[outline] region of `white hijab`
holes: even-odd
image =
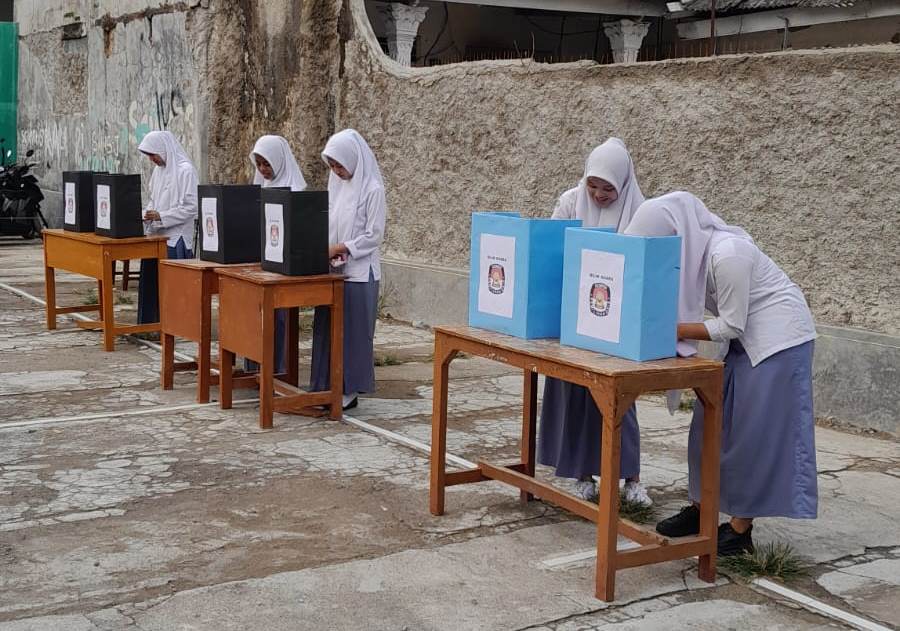
[[[707,208],[699,198],[688,192],[674,192],[649,200],[642,204],[625,230],[625,234],[644,236],[682,236],[678,322],[695,323],[703,322],[706,294],[709,252],[718,239],[729,236],[753,240],[742,228],[729,225]],[[697,352],[697,341],[678,340],[677,351],[680,356],[694,356]],[[667,408],[672,415],[680,406],[681,390],[667,391]]]
[[[612,217],[619,233],[629,224],[634,213],[645,199],[637,181],[631,157],[623,141],[613,137],[594,149],[586,160],[584,175],[579,183],[576,200],[575,219],[582,219],[585,226],[594,227],[604,224],[611,225],[608,221],[601,221],[601,213],[606,217]],[[609,208],[601,209],[590,196],[587,185],[588,176],[600,178],[614,185],[619,197]]]
[[[625,234],[645,236],[668,236],[677,235],[682,237],[679,302],[679,323],[698,323],[703,321],[706,295],[708,258],[711,246],[718,237],[728,235],[753,240],[742,228],[729,225],[711,211],[693,194],[679,191],[670,193],[647,201],[642,204],[625,230]],[[697,353],[696,342],[679,340],[678,351],[681,356],[691,356]]]
[[[191,183],[196,186],[196,170],[186,152],[175,136],[169,131],[150,131],[142,140],[138,148],[142,153],[159,155],[165,163],[163,167],[155,166],[150,182],[150,195],[155,211],[165,211],[181,203]]]
[[[377,160],[367,142],[356,130],[347,129],[333,135],[328,141],[322,153],[322,159],[328,164],[328,157],[341,164],[352,176],[350,180],[343,180],[331,170],[328,181],[330,232],[330,243],[338,243],[352,239],[354,235],[350,234],[355,222],[356,213],[365,209],[366,200],[371,192],[384,188],[384,182]]]
[[[272,135],[264,135],[258,139],[249,157],[255,171],[253,183],[264,187],[288,187],[293,191],[303,191],[308,186],[286,139],[280,136]],[[269,163],[273,171],[273,180],[266,180],[256,167],[255,154],[260,155]]]

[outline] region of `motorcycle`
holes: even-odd
[[[12,154],[12,150],[7,150],[4,145],[6,139],[0,138],[0,235],[8,235],[21,236],[25,239],[40,238],[41,230],[49,226],[40,209],[40,203],[44,198],[35,176],[29,172],[37,164],[27,162],[34,154],[33,150],[27,151],[23,164],[7,163]]]

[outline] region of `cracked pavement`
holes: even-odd
[[[494,482],[450,488],[443,518],[428,513],[428,455],[345,423],[277,413],[274,431],[259,431],[253,403],[222,412],[216,405],[196,406],[192,374],[178,374],[174,391],[160,391],[157,352],[120,338],[115,354],[102,352],[98,333],[76,329],[62,316],[59,331],[46,331],[41,306],[0,289],[0,604],[0,631],[228,630],[233,629],[520,629],[565,631],[691,628],[814,629],[848,628],[723,573],[715,586],[698,582],[692,560],[621,571],[617,577],[617,603],[607,604],[593,599],[593,558],[558,561],[594,547],[596,530],[590,524],[542,502],[520,505],[517,491]],[[790,585],[793,589],[891,628],[900,624],[900,448],[896,439],[852,434],[821,427],[817,432],[821,516],[816,521],[760,520],[753,531],[757,542],[788,541],[809,564],[809,574]],[[467,459],[515,460],[519,446],[521,377],[504,366],[464,356],[451,367],[449,452]],[[362,399],[352,417],[424,443],[430,442],[432,336],[425,330],[381,320],[376,332],[376,356],[390,359],[377,368],[378,391]],[[678,509],[685,498],[688,414],[668,415],[657,398],[638,403],[642,437],[642,478],[655,502],[657,518]],[[41,248],[16,242],[0,243],[0,281],[43,298]],[[58,284],[61,305],[78,302],[92,283],[60,272]],[[116,306],[126,320],[133,312],[133,303]],[[245,390],[236,399],[254,397]]]

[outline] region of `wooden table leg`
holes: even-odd
[[[55,269],[45,265],[46,322],[48,330],[55,330],[57,326],[56,301],[55,274]],[[45,260],[46,258],[46,248],[45,250]]]
[[[433,368],[434,369],[433,386],[432,440],[431,445],[430,474],[430,512],[434,515],[443,515],[445,502],[446,462],[446,444],[448,405],[448,385],[449,365],[458,352],[446,347],[446,340],[440,332],[435,333]]]
[[[114,282],[112,276],[112,266],[113,262],[110,258],[109,253],[103,252],[102,275],[100,289],[100,301],[102,312],[102,326],[104,350],[110,352],[115,351],[115,339],[114,328],[115,330],[113,292]]]
[[[220,346],[219,353],[219,387],[220,409],[232,409],[233,376],[233,366],[235,358],[235,354]]]
[[[208,403],[210,399],[211,369],[212,302],[211,279],[209,274],[203,273],[201,279],[201,315],[200,338],[198,345],[197,365],[198,363],[197,403]]]
[[[597,525],[597,557],[595,597],[610,603],[615,597],[615,578],[616,570],[619,504],[619,486],[621,451],[621,427],[622,417],[634,401],[635,397],[624,397],[604,387],[591,388],[591,394],[602,416],[601,462],[599,492],[599,513]]]
[[[299,387],[299,307],[288,308],[288,317],[286,335],[286,340],[287,346],[285,350],[285,355],[287,367],[287,382],[296,387]]]
[[[272,295],[269,291],[264,291],[262,310],[262,361],[260,362],[259,389],[260,408],[259,425],[261,429],[271,429],[273,425],[274,371],[274,344],[275,314]]]
[[[710,385],[694,389],[704,408],[703,431],[701,462],[700,534],[711,539],[710,553],[699,557],[699,578],[704,581],[714,583],[716,576],[718,520],[719,514],[720,464],[722,419],[722,390],[723,376],[720,372]]]
[[[524,466],[523,473],[534,478],[536,465],[536,430],[537,408],[537,387],[538,377],[537,373],[526,369],[524,373],[523,400],[523,422],[521,444],[521,461]],[[527,503],[533,499],[533,495],[525,491],[520,491],[521,503]]]
[[[173,335],[163,333],[161,336],[161,344],[162,348],[161,357],[161,386],[163,390],[169,390],[173,389],[174,373],[174,361],[175,339]]]
[[[341,420],[343,410],[343,331],[344,311],[343,282],[334,284],[333,301],[330,310],[330,380],[331,401],[330,408],[331,412],[330,417],[334,420]]]

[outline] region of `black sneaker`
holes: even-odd
[[[738,555],[744,552],[754,552],[754,546],[752,540],[752,525],[743,533],[739,533],[734,530],[729,522],[719,525],[718,532],[718,536],[717,553],[719,557],[726,557]]]
[[[343,411],[345,411],[353,409],[357,407],[358,405],[358,397],[354,397],[349,403],[343,406]]]
[[[681,510],[678,514],[660,521],[656,526],[656,531],[661,534],[668,537],[680,537],[699,534],[700,528],[700,511],[695,505],[689,505]]]

